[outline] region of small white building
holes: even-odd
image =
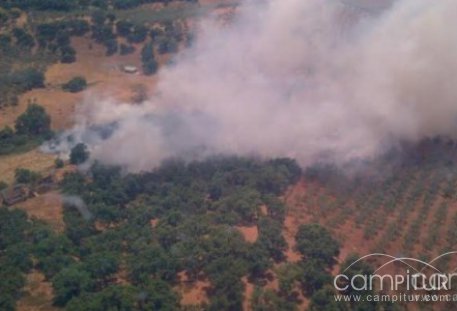
[[[122,68],[122,69],[125,73],[134,74],[138,72],[138,68],[136,66],[128,65],[124,65]]]

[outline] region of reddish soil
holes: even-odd
[[[300,220],[299,220],[291,215],[287,215],[284,222],[284,228],[283,235],[286,241],[288,246],[285,254],[288,262],[297,262],[301,260],[301,255],[295,251],[295,247],[296,243],[295,238],[298,228],[300,224]]]
[[[287,262],[297,262],[301,260],[301,255],[295,251],[295,244],[296,246],[295,236],[298,230],[298,227],[302,224],[310,222],[311,218],[311,215],[307,213],[301,206],[297,206],[301,200],[300,199],[303,193],[309,189],[304,182],[300,182],[288,190],[284,196],[284,200],[287,206],[287,212],[284,223],[283,236],[286,241],[288,246],[285,253]]]
[[[452,216],[457,213],[457,201],[445,199],[439,193],[424,217],[414,243],[410,250],[405,250],[405,238],[410,227],[420,219],[423,207],[423,197],[417,199],[417,201],[397,226],[398,232],[392,241],[387,241],[384,251],[376,248],[383,239],[384,232],[389,225],[396,224],[400,216],[400,211],[405,202],[401,202],[392,212],[385,211],[383,206],[378,207],[374,214],[368,214],[361,224],[355,223],[359,212],[353,204],[349,202],[345,207],[354,211],[342,223],[329,227],[329,219],[342,217],[344,211],[343,207],[338,207],[330,213],[321,212],[317,200],[317,193],[323,194],[325,189],[317,185],[309,185],[302,181],[290,188],[284,197],[286,203],[288,207],[287,214],[284,224],[284,236],[289,246],[286,254],[288,262],[295,262],[301,259],[299,255],[293,252],[295,242],[294,237],[299,225],[304,223],[317,222],[327,227],[341,244],[339,259],[340,264],[350,253],[356,253],[361,256],[375,252],[383,252],[394,256],[407,255],[415,258],[419,258],[426,253],[430,259],[441,254],[448,245],[446,237],[452,221]],[[430,226],[435,222],[434,216],[442,202],[447,201],[449,206],[444,223],[440,224],[438,239],[434,245],[425,244]],[[366,237],[364,231],[369,224],[370,219],[376,222],[380,220],[385,215],[385,222],[372,236]],[[450,262],[449,267],[457,266],[457,258],[453,258]],[[385,262],[385,259],[380,259],[374,262],[375,267]],[[408,189],[403,198],[407,198],[413,189]],[[331,194],[325,194],[331,202],[334,198]],[[338,271],[339,267],[335,265],[334,274]],[[411,188],[414,188],[414,180]],[[387,216],[382,213],[389,213]]]
[[[243,304],[243,310],[247,311],[248,310],[252,310],[251,305],[251,301],[255,286],[250,282],[249,281],[247,277],[243,277],[242,280],[243,283],[245,287],[244,297]]]
[[[245,240],[250,243],[253,243],[257,240],[258,236],[258,228],[255,224],[254,226],[235,226],[235,228],[239,230],[243,235]]]
[[[181,304],[185,306],[194,305],[200,305],[209,301],[207,294],[207,289],[211,286],[210,282],[206,279],[199,279],[195,281],[190,281],[185,271],[181,271],[183,272],[178,273],[179,285],[176,286],[175,289],[181,296]]]
[[[63,231],[65,226],[63,221],[62,200],[60,195],[57,191],[53,191],[45,194],[34,197],[24,202],[16,204],[14,207],[26,211],[29,217],[33,217],[44,221],[50,224],[53,229],[59,232]]]
[[[152,228],[155,228],[157,226],[159,219],[151,219],[150,222]]]

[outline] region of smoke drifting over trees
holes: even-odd
[[[362,7],[355,5],[357,1],[315,0],[271,0],[258,2],[246,1],[239,9],[235,22],[222,26],[209,19],[201,23],[194,45],[177,56],[173,65],[161,69],[155,97],[138,106],[91,98],[81,108],[76,127],[71,131],[75,142],[82,141],[90,146],[92,157],[109,164],[120,164],[132,171],[151,169],[168,157],[181,156],[192,157],[223,153],[272,157],[294,157],[304,166],[321,159],[342,163],[359,158],[370,158],[403,141],[413,142],[429,136],[441,135],[455,137],[457,122],[457,34],[457,1],[397,0],[388,6]],[[107,125],[110,133],[103,130]]]

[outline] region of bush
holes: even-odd
[[[20,92],[24,92],[30,90],[34,88],[43,88],[45,79],[43,72],[33,68],[26,68],[28,69],[21,70],[13,73],[10,78],[11,82]]]
[[[127,9],[135,7],[141,4],[141,1],[139,0],[114,0],[113,3],[113,5],[115,9]]]
[[[127,37],[128,41],[132,43],[139,43],[143,42],[146,38],[148,33],[148,28],[142,25],[137,25],[136,27],[135,25],[132,31]]]
[[[141,59],[143,63],[147,62],[153,59],[154,59],[154,50],[152,42],[147,42],[143,47],[141,53]]]
[[[8,184],[6,182],[2,181],[0,181],[0,191],[7,188],[8,186]]]
[[[152,75],[156,73],[158,69],[158,63],[153,59],[143,64],[143,73],[146,75]]]
[[[16,44],[21,47],[23,48],[27,48],[29,49],[35,46],[35,42],[32,35],[31,35],[23,29],[21,28],[14,28],[12,32],[16,40]]]
[[[89,24],[87,21],[79,19],[75,19],[67,22],[66,21],[66,25],[69,29],[68,30],[70,35],[75,36],[81,36],[87,33],[90,29]]]
[[[131,45],[121,44],[120,47],[120,53],[121,55],[125,55],[133,53],[135,51],[135,47]]]
[[[118,35],[121,36],[125,37],[129,35],[130,35],[133,25],[131,22],[125,20],[121,20],[116,23],[116,30]]]
[[[141,52],[141,57],[143,65],[143,73],[146,75],[151,75],[156,73],[158,69],[158,63],[155,61],[154,56],[154,51],[152,42],[147,42],[144,46]]]
[[[178,44],[176,40],[172,38],[163,38],[160,42],[158,48],[158,52],[161,54],[172,53],[176,53],[178,50]]]
[[[55,161],[55,166],[57,169],[65,167],[64,166],[64,161],[62,159],[58,158]]]
[[[15,172],[15,179],[17,183],[25,183],[25,184],[37,182],[41,177],[39,173],[31,171],[32,170],[22,168],[18,168]]]
[[[107,40],[104,44],[106,48],[106,56],[111,56],[117,53],[119,48],[119,47],[118,43],[116,39],[109,39],[111,40]]]
[[[99,43],[104,44],[110,40],[114,40],[116,37],[112,30],[112,27],[109,25],[102,25],[100,26],[93,26],[92,29],[92,37],[95,41]]]
[[[70,156],[70,163],[76,165],[84,163],[89,157],[89,153],[85,144],[81,143],[79,143],[73,148],[72,148]]]
[[[10,154],[16,152],[23,152],[35,147],[44,139],[47,139],[52,133],[50,129],[50,118],[46,113],[43,107],[36,104],[33,104],[28,107],[26,111],[16,119],[16,133],[11,127],[7,126],[0,130],[0,155]]]
[[[22,135],[16,135],[12,129],[10,127],[6,126],[4,129],[0,130],[0,155],[4,155],[12,153],[18,150],[26,144],[28,140],[26,136]]]
[[[11,40],[12,42],[11,36],[10,36],[6,34],[0,34],[0,50],[4,50],[5,51],[10,48]]]
[[[70,46],[65,46],[61,47],[61,56],[60,61],[63,63],[72,63],[76,61],[76,53],[75,49]]]
[[[105,22],[107,17],[105,12],[102,10],[96,10],[92,13],[91,18],[92,22],[97,26],[101,26],[104,25]]]
[[[7,13],[6,10],[0,8],[0,27],[4,26],[7,22],[9,18]]]
[[[15,126],[17,134],[22,134],[30,136],[46,136],[50,134],[50,126],[51,120],[49,116],[43,107],[37,104],[30,104],[25,112],[16,119]]]
[[[62,86],[62,89],[68,92],[70,92],[74,93],[82,91],[87,88],[87,82],[85,78],[83,77],[78,76],[73,78]]]

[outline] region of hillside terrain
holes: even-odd
[[[386,263],[385,257],[374,257],[354,263],[360,256],[375,253],[427,262],[457,247],[457,142],[439,135],[411,143],[400,144],[375,160],[355,161],[345,166],[319,162],[305,167],[289,157],[266,158],[257,156],[217,155],[189,160],[170,158],[154,169],[132,173],[121,167],[90,160],[92,150],[84,143],[75,143],[71,135],[65,138],[73,145],[68,155],[50,152],[60,134],[77,124],[78,109],[105,101],[139,106],[155,95],[160,69],[174,65],[175,55],[193,46],[201,19],[208,16],[223,26],[233,20],[240,1],[226,0],[175,1],[121,0],[8,0],[0,3],[0,310],[40,311],[163,310],[253,311],[454,310],[457,302],[335,301],[335,295],[359,294],[364,298],[377,294],[390,294],[389,290],[378,288],[356,292],[354,283],[343,290],[335,289],[334,277],[340,273],[371,274]],[[359,1],[346,0],[350,8],[341,17],[344,25],[394,3],[370,1],[361,6]],[[441,271],[455,271],[457,256],[445,256],[432,263]],[[383,273],[404,273],[404,261],[385,266]],[[424,270],[418,261],[409,268]]]

